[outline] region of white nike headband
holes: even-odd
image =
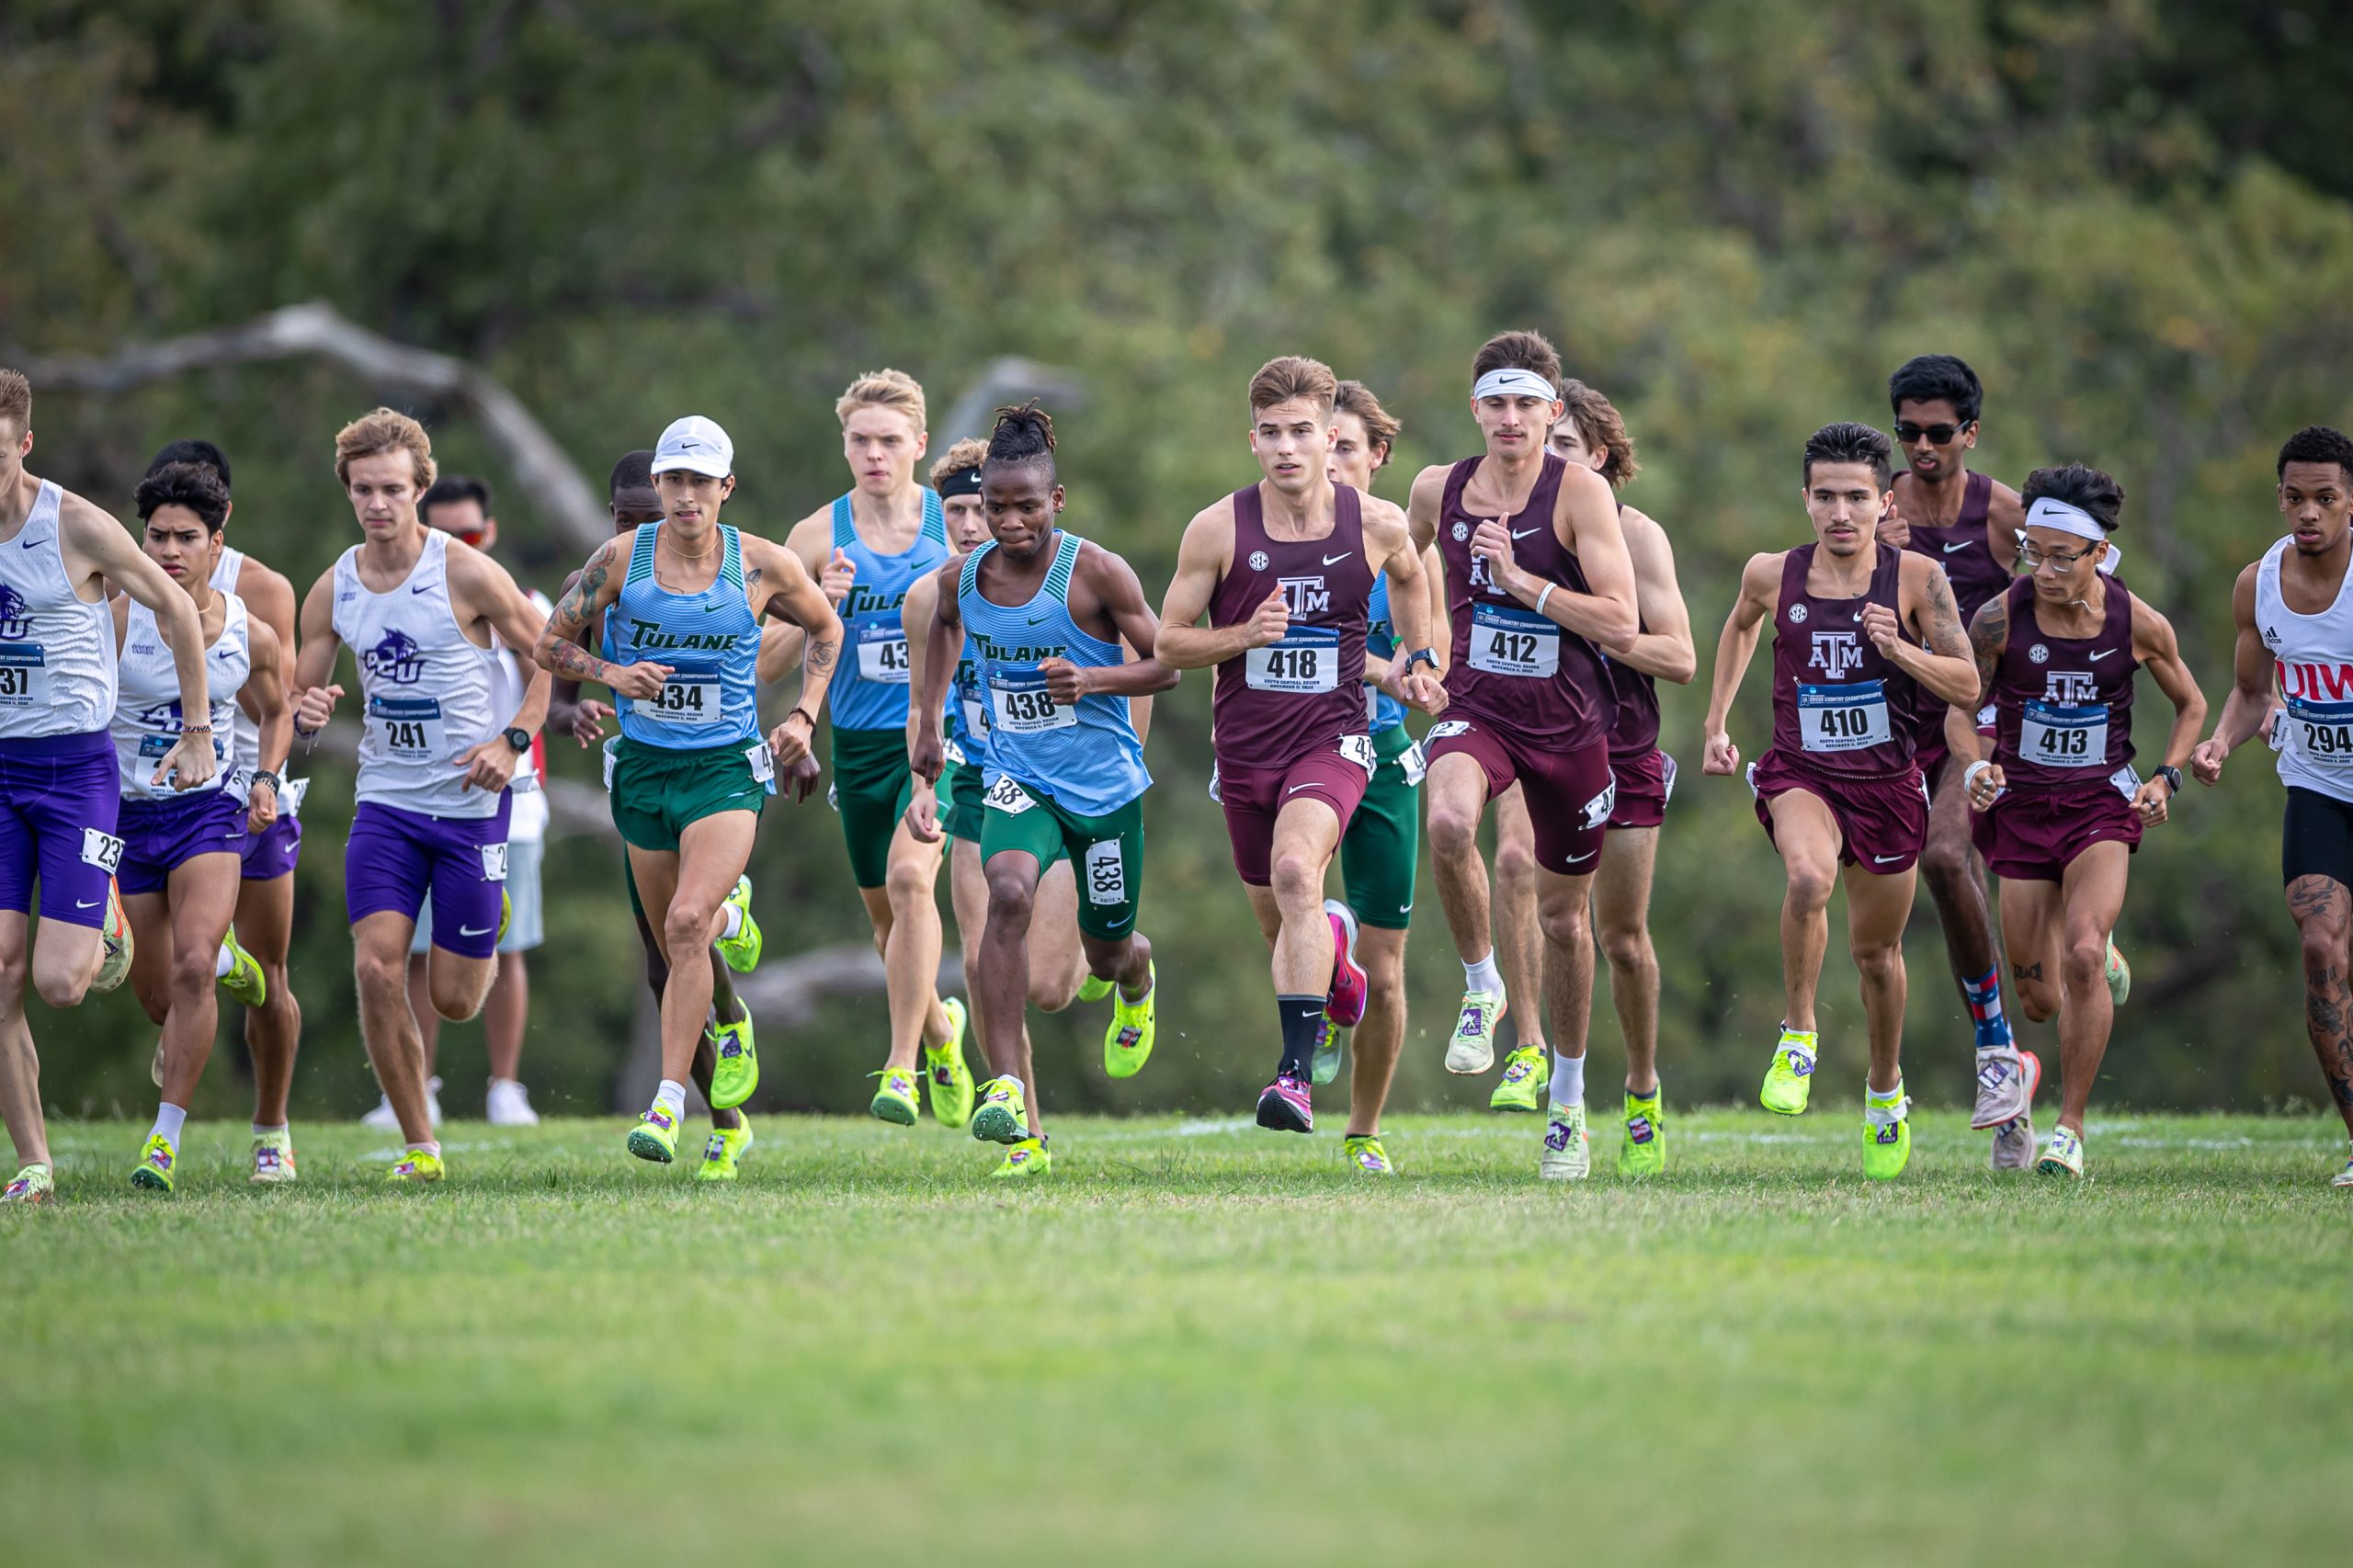
[[[2043,528],[2092,541],[2109,542],[2109,535],[2087,511],[2047,496],[2039,498],[2029,507],[2026,519],[2027,526]],[[2120,551],[2110,542],[2108,554],[2098,565],[2102,574],[2112,574]],[[2019,541],[2022,547],[2026,542],[2024,532],[2020,529]]]
[[[1533,395],[1549,402],[1560,401],[1559,392],[1550,381],[1529,369],[1516,367],[1491,370],[1478,379],[1473,389],[1474,399],[1506,395]]]

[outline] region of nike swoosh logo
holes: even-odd
[[[417,586],[412,586],[410,590],[413,596],[432,591],[432,585]]]
[[[1540,530],[1540,526],[1523,530],[1512,530],[1510,536],[1513,540],[1517,540],[1528,537]]]
[[[77,901],[76,909],[85,909],[97,907],[101,901],[93,900],[91,901]]]
[[[1318,789],[1318,785],[1311,783],[1302,785],[1290,787],[1285,793],[1295,793],[1304,790]]]
[[[2091,662],[2096,662],[2115,653],[2118,650],[2110,649],[2089,654]]]
[[[21,548],[27,549],[33,548],[42,541],[39,538],[21,540]]]
[[[470,937],[490,933],[494,927],[472,928],[460,926],[460,936]]]
[[[1946,543],[1941,547],[1944,553],[1953,553],[1968,548],[1972,541],[1966,540],[1954,543]]]
[[[1874,864],[1887,864],[1904,858],[1903,855],[1893,856],[1874,856]]]
[[[1573,865],[1579,864],[1586,860],[1594,858],[1597,854],[1597,850],[1580,856],[1575,856],[1567,858],[1565,864]]]
[[[1322,558],[1322,564],[1328,566],[1348,559],[1354,553],[1350,551],[1335,556],[1325,556]]]
[[[1029,618],[1026,623],[1033,626],[1042,624],[1050,617],[1044,616],[1033,618]]]

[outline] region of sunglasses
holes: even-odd
[[[1916,443],[1924,437],[1932,444],[1939,447],[1950,443],[1957,436],[1972,427],[1975,422],[1971,421],[1959,424],[1942,424],[1925,426],[1901,421],[1892,427],[1898,441],[1905,445]]]

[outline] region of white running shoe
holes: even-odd
[[[2021,1111],[2015,1119],[1993,1129],[1991,1168],[1997,1171],[2024,1170],[2033,1167],[2036,1137],[2031,1116],[2031,1104],[2039,1086],[2040,1069],[2039,1057],[2031,1051],[2018,1052],[2023,1070],[2024,1090]]]
[[[1582,1104],[1568,1108],[1554,1104],[1550,1107],[1547,1130],[1540,1163],[1540,1178],[1549,1181],[1585,1180],[1590,1174],[1590,1151],[1585,1108]]]
[[[2347,1165],[2331,1181],[2332,1187],[2353,1188],[2353,1157],[2348,1157]]]
[[[1456,1074],[1475,1075],[1487,1072],[1495,1062],[1495,1028],[1507,1011],[1507,995],[1501,990],[1493,993],[1465,992],[1445,1060],[1446,1070]]]
[[[400,1131],[400,1125],[397,1115],[390,1105],[388,1097],[380,1097],[380,1104],[360,1119],[362,1125],[377,1131]],[[437,1129],[442,1124],[443,1117],[438,1096],[443,1081],[437,1076],[428,1080],[427,1088],[429,1124]]]
[[[1976,1090],[1971,1130],[1984,1131],[2004,1126],[2026,1114],[2030,1106],[2030,1092],[2021,1054],[2015,1044],[1976,1051]]]
[[[490,1125],[516,1127],[539,1125],[540,1118],[530,1104],[526,1087],[518,1080],[492,1078],[488,1085],[486,1119]]]

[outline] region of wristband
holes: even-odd
[[[1545,606],[1551,595],[1558,586],[1557,583],[1548,582],[1540,594],[1533,608],[1536,613],[1540,615],[1544,613]]]
[[[1975,781],[1981,772],[1989,769],[1993,766],[1990,761],[1982,758],[1967,766],[1964,771],[1963,781],[1964,790],[1973,790]]]
[[[802,717],[808,723],[813,734],[814,715],[797,704],[779,721],[779,725],[796,716]]]
[[[256,769],[251,776],[251,785],[258,785],[267,784],[274,794],[282,793],[282,781],[277,773],[265,769]]]

